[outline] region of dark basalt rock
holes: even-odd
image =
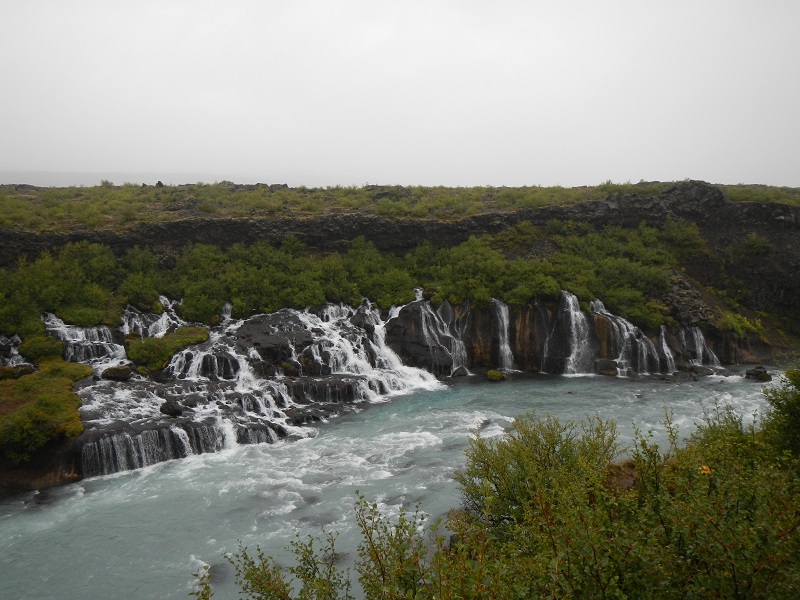
[[[763,366],[759,365],[760,366],[750,369],[745,372],[745,378],[762,382],[772,381],[772,377],[770,373]]]
[[[277,366],[292,361],[295,354],[303,350],[312,343],[313,337],[311,333],[293,312],[284,311],[253,317],[244,322],[237,332],[237,350],[246,356],[252,346],[267,366]]]
[[[133,371],[130,365],[117,365],[119,366],[110,367],[104,370],[101,375],[103,379],[118,381],[128,381],[132,377]]]
[[[608,376],[618,376],[618,366],[616,361],[608,359],[595,359],[595,373]]]
[[[397,353],[406,365],[422,368],[436,375],[448,375],[452,372],[453,362],[450,349],[434,340],[432,344],[428,342],[423,325],[423,313],[425,301],[417,301],[404,306],[396,317],[388,322],[386,326],[386,342],[393,351]]]
[[[160,407],[160,412],[169,416],[174,417],[180,417],[183,413],[183,409],[179,403],[174,399],[169,399],[164,402]]]

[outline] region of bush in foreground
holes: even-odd
[[[794,598],[800,590],[800,466],[796,457],[785,451],[792,438],[775,434],[780,422],[796,431],[797,422],[784,423],[794,415],[781,407],[800,404],[800,386],[794,370],[786,380],[766,393],[775,409],[767,418],[767,426],[747,425],[731,409],[717,408],[683,446],[678,444],[676,428],[666,419],[671,444],[663,451],[646,435],[639,433],[626,464],[611,464],[619,454],[615,424],[597,419],[563,423],[551,417],[521,416],[502,439],[471,439],[465,468],[456,475],[462,489],[463,508],[452,511],[446,523],[425,527],[425,516],[405,510],[392,522],[361,496],[356,499],[355,517],[362,534],[355,569],[365,598],[758,598]],[[254,555],[243,547],[229,557],[236,570],[236,581],[247,597],[259,599],[350,598],[350,577],[336,568],[335,536],[328,534],[323,540],[299,539],[291,545],[298,563],[286,569],[257,549]],[[208,599],[212,594],[207,572],[201,570],[193,596]],[[631,479],[619,476],[627,470]]]

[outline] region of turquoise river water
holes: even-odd
[[[452,474],[463,462],[469,436],[477,429],[485,436],[501,435],[516,415],[533,409],[567,419],[594,415],[618,421],[623,442],[630,443],[634,426],[665,440],[660,422],[667,407],[683,435],[688,435],[715,403],[731,405],[746,418],[766,408],[760,386],[737,375],[726,377],[715,375],[697,381],[587,377],[520,377],[500,384],[478,383],[473,376],[443,389],[399,396],[317,426],[317,435],[299,440],[268,444],[234,446],[213,454],[199,455],[0,501],[0,576],[3,597],[9,600],[136,599],[186,598],[193,581],[191,574],[204,564],[211,564],[217,598],[236,598],[233,576],[223,554],[236,549],[237,539],[286,561],[286,548],[296,532],[319,534],[320,527],[341,532],[336,549],[353,556],[359,537],[353,518],[354,493],[357,489],[391,516],[402,506],[416,506],[436,519],[460,502]]]

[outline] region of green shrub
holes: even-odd
[[[19,349],[20,354],[29,360],[35,362],[45,358],[59,357],[63,355],[64,349],[64,342],[48,336],[42,335],[37,335],[24,340]]]
[[[614,464],[620,450],[614,424],[596,419],[563,423],[553,418],[523,415],[502,439],[476,437],[470,441],[466,466],[455,475],[462,489],[462,509],[451,511],[444,527],[438,522],[426,528],[424,515],[403,509],[394,521],[358,495],[354,515],[362,536],[355,567],[364,598],[690,598],[793,598],[800,587],[800,467],[796,457],[800,399],[800,371],[789,371],[786,381],[766,394],[774,408],[763,431],[756,422],[748,425],[729,408],[716,408],[684,445],[678,444],[678,432],[667,417],[668,447],[663,449],[638,432],[627,462]],[[312,539],[291,543],[298,565],[284,569],[260,551],[251,556],[243,546],[231,557],[240,587],[254,598],[351,598],[347,575],[335,569],[334,535],[328,534],[318,547]],[[211,586],[201,573],[196,597],[210,598]],[[785,448],[795,453],[794,458],[784,455]],[[779,423],[792,429],[774,429]]]
[[[0,458],[13,464],[18,464],[27,460],[52,441],[72,438],[80,434],[83,428],[78,409],[81,400],[71,391],[74,382],[91,374],[91,368],[85,365],[73,363],[65,363],[59,359],[50,359],[41,361],[37,372],[12,380],[0,380]]]
[[[202,343],[208,339],[208,331],[201,327],[179,327],[175,332],[167,334],[160,338],[128,338],[125,342],[125,347],[128,357],[136,364],[150,370],[158,370],[166,367],[171,357],[178,351],[191,345]]]
[[[764,394],[772,409],[765,422],[765,429],[770,440],[780,451],[787,451],[796,457],[800,457],[800,369],[796,368],[787,370],[783,379],[777,384],[766,389]]]
[[[766,332],[760,320],[751,321],[743,315],[729,311],[722,311],[721,316],[716,319],[715,324],[716,329],[722,332],[730,331],[736,333],[738,338],[743,339],[746,333],[754,333],[763,336]]]

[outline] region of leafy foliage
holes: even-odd
[[[160,338],[128,338],[125,343],[126,353],[133,362],[150,370],[155,370],[164,368],[172,356],[180,350],[188,346],[204,342],[208,339],[208,331],[202,327],[179,327],[175,332],[169,333]]]
[[[771,414],[767,417],[765,428],[772,443],[781,451],[787,451],[795,457],[800,457],[800,369],[796,368],[787,370],[784,379],[776,386],[772,386],[765,391],[765,396],[772,409]]]
[[[689,598],[792,598],[800,587],[800,500],[800,470],[795,447],[791,458],[782,450],[797,439],[775,436],[777,422],[798,432],[794,405],[800,406],[800,375],[791,370],[786,381],[766,393],[774,407],[763,430],[755,423],[748,425],[729,408],[716,408],[684,445],[677,444],[678,434],[668,415],[665,422],[671,443],[662,450],[645,434],[638,434],[626,463],[612,463],[619,455],[615,424],[596,419],[562,423],[550,416],[522,415],[502,439],[472,438],[465,468],[456,475],[462,489],[463,509],[452,511],[443,529],[440,523],[426,526],[424,514],[404,510],[392,521],[359,495],[355,507],[355,518],[362,535],[355,567],[364,598]],[[237,582],[251,598],[351,598],[347,575],[335,569],[334,536],[327,534],[319,550],[312,540],[292,544],[298,564],[285,570],[259,550],[254,557],[242,547],[231,559],[237,570]]]
[[[81,400],[71,391],[74,382],[91,374],[91,368],[85,365],[65,362],[52,358],[40,362],[38,371],[14,380],[0,380],[0,458],[13,464],[17,464],[28,459],[53,440],[75,437],[84,430],[77,410]]]

